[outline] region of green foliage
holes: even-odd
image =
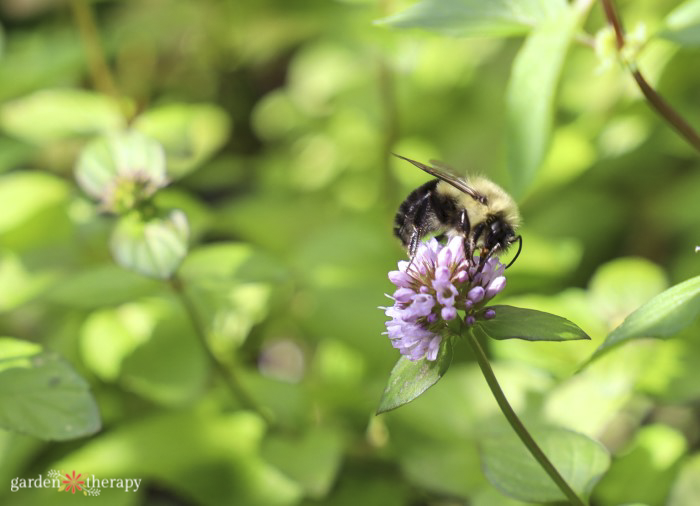
[[[425,359],[413,361],[404,356],[400,358],[392,370],[377,410],[377,414],[395,409],[415,399],[440,380],[450,366],[453,353],[452,349],[453,345],[451,336],[447,336],[442,339],[436,360],[432,361]]]
[[[526,33],[544,19],[565,8],[565,2],[561,1],[543,2],[530,0],[514,3],[508,0],[496,0],[488,3],[475,0],[450,0],[446,1],[424,0],[403,11],[380,21],[396,27],[403,28],[419,27],[448,35],[479,37],[520,35]]]
[[[496,339],[521,339],[529,341],[564,341],[586,339],[591,338],[575,324],[568,320],[559,316],[529,309],[501,305],[489,306],[496,311],[496,317],[490,320],[479,320],[476,327],[490,337]]]
[[[607,336],[592,358],[597,358],[613,347],[631,339],[649,337],[663,338],[672,336],[695,321],[700,311],[700,277],[695,277],[675,286],[651,299],[628,316],[619,327]]]
[[[499,432],[503,417],[464,338],[444,339],[440,362],[411,362],[399,355],[384,335],[386,274],[406,254],[390,232],[398,204],[428,177],[391,159],[393,151],[427,163],[433,157],[461,171],[484,174],[514,193],[523,217],[523,250],[496,305],[496,318],[474,325],[508,401],[575,490],[598,506],[634,504],[686,506],[698,504],[698,418],[700,342],[697,296],[700,174],[697,154],[651,106],[619,60],[639,70],[668,106],[698,128],[699,1],[613,2],[627,32],[622,56],[600,6],[586,0],[459,0],[222,2],[214,0],[24,2],[9,0],[0,8],[0,335],[17,337],[0,343],[0,503],[15,506],[74,503],[73,495],[40,488],[8,491],[7,482],[56,469],[144,480],[135,494],[104,488],[98,501],[123,506],[168,503],[266,505],[440,505],[517,506],[562,498],[509,428]],[[88,7],[94,21],[75,15],[74,7]]]
[[[510,427],[497,424],[484,432],[479,444],[485,475],[492,484],[507,495],[517,499],[529,502],[553,502],[567,499],[527,451]],[[557,427],[541,426],[529,430],[552,462],[576,493],[583,497],[589,495],[595,484],[610,466],[610,458],[608,452],[601,444],[583,435]]]
[[[100,419],[97,406],[89,390],[87,382],[74,371],[72,367],[54,353],[43,352],[40,346],[4,336],[0,341],[0,427],[50,440],[67,440],[92,434],[100,429]]]
[[[508,168],[516,195],[522,195],[527,187],[531,184],[544,159],[549,144],[553,114],[556,88],[564,61],[571,41],[581,23],[583,13],[578,11],[574,6],[563,6],[548,19],[538,24],[526,40],[514,61],[506,95],[508,114],[507,139],[508,145]]]

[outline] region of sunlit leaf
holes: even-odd
[[[525,34],[542,21],[565,7],[566,3],[561,0],[546,2],[535,0],[514,1],[510,0],[494,0],[486,2],[479,0],[424,0],[404,10],[378,22],[402,28],[421,28],[449,35],[477,37],[490,36],[506,36]]]
[[[262,453],[266,460],[274,465],[286,475],[302,485],[307,496],[317,499],[321,499],[327,495],[333,483],[340,468],[344,447],[342,434],[337,430],[317,426],[301,437],[293,437],[280,435],[272,436],[265,441]]]
[[[613,461],[610,469],[596,487],[593,498],[595,503],[620,505],[637,502],[647,505],[668,505],[668,495],[687,448],[687,443],[683,433],[667,425],[653,424],[642,427]]]
[[[478,327],[484,331],[488,336],[494,339],[521,339],[531,341],[564,341],[590,339],[588,335],[574,323],[562,317],[541,311],[502,305],[496,305],[489,308],[495,310],[496,316],[489,320],[478,320]]]
[[[59,281],[44,296],[51,302],[71,307],[88,308],[119,304],[157,291],[161,286],[156,282],[113,264],[90,267],[85,267],[79,272],[73,273],[66,278]]]
[[[449,367],[452,359],[452,343],[450,337],[443,337],[436,361],[424,359],[417,361],[411,361],[405,356],[401,356],[391,372],[387,385],[381,398],[377,414],[395,409],[415,399],[440,380]]]
[[[124,120],[118,104],[113,99],[94,92],[75,89],[46,89],[6,103],[0,109],[0,123],[7,134],[35,143],[43,143],[68,137],[83,136],[116,130],[123,126]]]
[[[82,447],[68,449],[52,467],[60,469],[84,469],[99,477],[129,477],[142,479],[141,486],[136,495],[145,493],[146,483],[159,483],[177,497],[188,497],[197,504],[229,504],[259,506],[291,506],[299,504],[302,492],[299,486],[261,458],[259,448],[265,429],[264,423],[254,414],[244,411],[214,413],[199,409],[142,412],[127,423],[118,424],[113,429],[87,441]],[[115,494],[128,495],[114,490],[106,490]]]
[[[6,429],[31,435],[45,440],[67,440],[91,434],[100,429],[100,423],[98,409],[85,380],[76,373],[73,368],[54,353],[37,352],[36,347],[20,341],[15,344],[9,343],[5,337],[0,343],[0,358],[10,360],[12,367],[0,370],[0,426]]]
[[[231,127],[229,117],[224,110],[214,104],[171,104],[162,107],[151,109],[139,116],[133,125],[135,129],[159,141],[165,148],[168,164],[169,173],[174,177],[180,177],[195,168],[213,154],[225,143],[229,136]]]
[[[593,360],[599,357],[613,347],[628,340],[647,337],[664,338],[672,336],[693,322],[700,312],[700,276],[690,279],[671,288],[654,297],[631,314],[613,332],[609,334],[590,359]]]
[[[528,451],[511,427],[500,423],[486,430],[479,440],[479,446],[485,475],[494,486],[507,495],[520,500],[531,502],[542,502],[565,501],[565,496]],[[558,427],[528,427],[529,431],[537,443],[572,489],[580,496],[587,496],[593,487],[610,465],[610,458],[604,446],[586,436]]]
[[[111,369],[103,369],[107,374],[118,368],[120,382],[126,389],[165,406],[176,406],[191,402],[204,388],[210,376],[210,362],[199,341],[192,326],[178,306],[171,307],[167,305],[160,306],[156,304],[154,308],[144,305],[143,310],[149,312],[150,321],[144,322],[145,329],[133,329],[128,336],[122,336],[120,344],[114,343],[122,354],[131,351],[119,364],[110,364]],[[97,344],[93,335],[92,352],[98,351]],[[109,351],[108,345],[104,344],[101,349],[105,353]],[[122,319],[122,323],[128,324],[128,320]]]
[[[70,192],[70,187],[65,181],[46,173],[25,171],[6,174],[0,177],[0,201],[4,205],[0,214],[0,233],[4,233],[20,225],[46,208],[66,200]]]
[[[700,454],[696,453],[687,459],[683,464],[674,484],[669,498],[666,504],[669,506],[693,506],[700,503]]]
[[[188,228],[186,216],[182,212],[175,210],[163,218],[143,219],[137,212],[121,217],[111,236],[110,247],[115,260],[121,266],[147,276],[162,279],[168,279],[175,271],[187,254],[188,240]]]
[[[516,194],[522,194],[533,180],[545,157],[550,139],[554,106],[555,93],[560,74],[569,45],[578,28],[582,15],[573,7],[559,11],[556,16],[547,20],[536,27],[526,40],[515,59],[507,89],[508,126],[507,131],[508,167],[513,183],[513,189]]]
[[[661,35],[679,44],[694,47],[700,46],[700,0],[689,0],[677,7],[666,17],[665,22],[666,29],[661,31]]]

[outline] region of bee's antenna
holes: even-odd
[[[511,261],[506,267],[506,269],[507,269],[512,266],[515,261],[518,257],[522,249],[522,236],[518,235],[517,238],[512,241],[515,242],[515,240],[519,240],[519,245],[518,250],[515,256]]]

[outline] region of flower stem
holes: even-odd
[[[502,412],[513,429],[529,451],[573,506],[585,506],[585,503],[571,488],[531,436],[510,405],[497,380],[485,353],[470,327],[462,326],[462,336],[466,335],[467,339],[473,350],[484,377]]]
[[[112,98],[119,103],[127,122],[131,115],[126,105],[121,99],[121,95],[112,72],[106,60],[103,46],[101,42],[99,30],[92,7],[86,0],[71,0],[71,6],[73,14],[87,58],[87,62],[91,80],[96,90]]]
[[[654,89],[649,84],[639,70],[634,62],[625,61],[623,62],[628,69],[646,99],[659,115],[675,129],[685,140],[697,150],[700,151],[700,136],[688,122]],[[614,31],[616,40],[616,46],[619,53],[624,47],[626,42],[625,35],[621,20],[616,8],[614,0],[601,0],[606,19]]]
[[[221,362],[217,358],[209,346],[206,333],[205,326],[201,319],[194,303],[186,293],[182,280],[176,276],[168,281],[171,288],[180,301],[186,312],[190,320],[196,335],[204,351],[224,382],[226,386],[234,398],[238,400],[243,407],[257,413],[269,426],[273,426],[273,421],[270,416],[255,400],[244,388],[234,369],[227,367]]]

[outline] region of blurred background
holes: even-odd
[[[0,430],[0,502],[10,505],[61,504],[82,500],[44,488],[9,492],[10,479],[73,469],[104,478],[143,478],[137,493],[104,488],[97,502],[113,505],[518,505],[491,486],[480,469],[478,433],[500,415],[467,346],[457,346],[453,365],[442,381],[415,402],[378,418],[373,415],[397,354],[383,335],[385,294],[393,289],[386,276],[406,254],[392,234],[393,216],[407,193],[429,178],[390,152],[426,162],[436,158],[457,169],[485,174],[508,189],[505,91],[522,38],[452,38],[375,22],[412,4],[397,0],[172,0],[126,1],[2,0],[0,10],[0,334],[39,343],[61,354],[89,384],[102,418],[102,430],[88,437],[53,442]],[[644,340],[622,346],[580,373],[577,369],[626,315],[666,288],[700,273],[700,164],[697,153],[652,111],[620,64],[596,53],[582,35],[567,54],[557,92],[551,146],[533,184],[517,195],[523,217],[523,249],[499,301],[563,315],[580,325],[593,342],[559,343],[491,342],[488,349],[508,397],[524,419],[558,424],[600,440],[614,455],[613,465],[593,491],[593,504],[693,505],[700,503],[700,340],[697,323],[669,341]],[[108,247],[113,218],[102,213],[74,183],[73,167],[83,145],[98,134],[124,128],[127,122],[164,144],[172,183],[155,196],[159,206],[183,209],[190,223],[190,254],[182,267],[218,358],[239,371],[243,385],[279,426],[274,430],[230,395],[197,343],[190,323],[166,285],[115,266]],[[649,40],[639,55],[640,67],[660,93],[696,127],[700,126],[699,44],[655,36],[676,0],[619,1],[620,12],[630,32],[643,25]],[[594,5],[584,28],[592,36],[606,24],[599,5]],[[100,71],[98,39],[112,73]],[[98,32],[92,34],[84,12],[92,12]]]

